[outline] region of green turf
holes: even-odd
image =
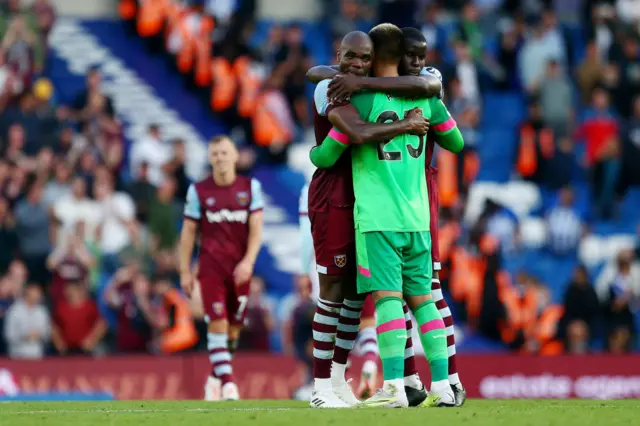
[[[215,426],[229,425],[318,426],[324,425],[339,426],[406,426],[410,425],[433,426],[495,426],[499,425],[548,426],[609,426],[638,424],[636,419],[640,410],[640,401],[530,400],[471,400],[461,409],[374,409],[310,410],[305,403],[290,401],[245,401],[235,402],[165,401],[71,402],[67,403],[23,402],[0,403],[0,426],[59,426],[63,425],[82,426],[125,425],[140,426],[174,426],[182,425]]]

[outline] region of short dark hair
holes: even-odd
[[[422,32],[418,29],[413,27],[405,27],[401,29],[406,42],[407,40],[422,42],[426,43],[427,41],[425,37]]]
[[[398,27],[389,23],[383,23],[385,24],[380,24],[370,30],[368,34],[373,43],[376,60],[380,60],[386,62],[399,62],[402,57],[403,53],[404,36],[402,30]]]

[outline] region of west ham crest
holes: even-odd
[[[211,197],[208,197],[205,202],[206,202],[207,206],[212,206],[214,205],[216,201],[215,198]]]
[[[213,310],[216,315],[222,315],[223,311],[224,311],[224,307],[222,302],[214,302],[212,305]]]
[[[237,198],[237,202],[242,206],[244,207],[248,205],[249,203],[249,194],[245,191],[241,192],[239,192],[236,194]]]
[[[334,262],[337,267],[342,268],[347,265],[347,256],[343,254],[344,255],[338,255],[334,256]]]

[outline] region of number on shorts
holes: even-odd
[[[384,148],[391,140],[386,140],[377,144],[378,159],[381,161],[400,161],[402,158],[402,151],[385,151]],[[424,150],[424,136],[415,136],[420,140],[417,149],[410,144],[406,145],[409,155],[413,158],[419,159]],[[384,111],[379,116],[375,123],[382,124],[388,121],[395,122],[400,119],[395,111]],[[405,111],[405,117],[408,115],[409,111]]]
[[[245,310],[248,302],[248,296],[242,295],[243,296],[238,296],[238,300],[239,306],[237,311],[236,318],[238,320],[242,319]]]

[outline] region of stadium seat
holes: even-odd
[[[546,233],[546,225],[543,219],[530,217],[525,217],[520,224],[520,232],[523,243],[525,246],[533,248],[540,248],[545,245],[547,236]]]
[[[591,234],[583,239],[579,248],[579,260],[589,268],[594,268],[607,261],[618,252],[623,249],[633,248],[635,243],[635,236],[632,234],[621,234],[606,236]]]
[[[539,189],[532,183],[520,181],[516,181],[503,184],[492,182],[476,182],[471,185],[467,202],[465,213],[465,222],[472,223],[477,219],[482,212],[486,200],[492,200],[502,205],[512,211],[520,219],[528,216],[541,205],[542,200]]]

